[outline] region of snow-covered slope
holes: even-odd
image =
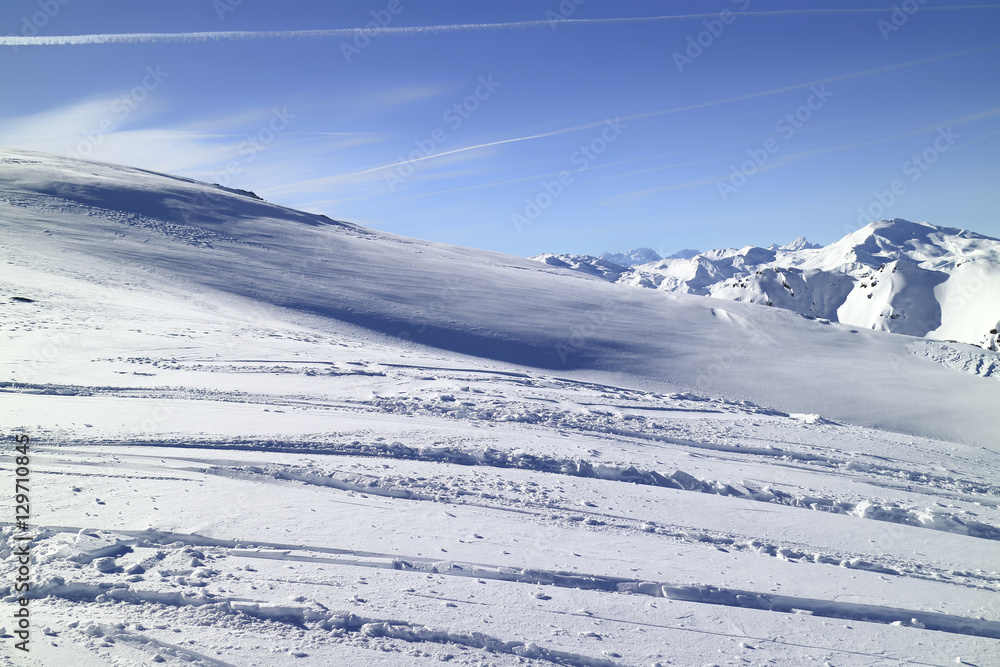
[[[1000,240],[962,230],[896,219],[874,222],[823,248],[809,243],[803,238],[781,247],[714,250],[686,259],[667,259],[640,265],[619,274],[598,273],[606,279],[637,286],[776,306],[801,313],[870,329],[975,344],[990,350],[997,350],[997,329],[1000,318]],[[595,258],[575,255],[570,268],[594,273]],[[557,266],[563,255],[544,255],[546,263]]]
[[[10,458],[16,435],[30,437],[30,514],[27,532],[0,517],[0,601],[13,609],[20,537],[31,535],[30,654],[19,652],[12,615],[0,620],[0,665],[411,665],[619,667],[656,664],[801,665],[993,664],[1000,635],[1000,579],[995,556],[1000,530],[996,354],[966,345],[932,342],[811,320],[780,309],[628,287],[527,260],[394,236],[260,202],[248,194],[134,169],[0,150],[0,437]],[[14,458],[0,468],[0,484],[14,491]]]
[[[813,413],[896,430],[985,443],[994,441],[994,425],[980,415],[977,402],[1000,388],[914,357],[903,339],[804,319],[785,310],[629,288],[510,256],[393,236],[290,210],[211,186],[136,170],[16,153],[6,157],[0,177],[0,213],[4,222],[3,250],[34,269],[83,284],[131,282],[135,293],[179,286],[191,294],[218,293],[237,296],[457,353],[555,370],[617,373],[650,387],[698,389],[796,412]],[[730,258],[733,267],[764,262],[773,251],[754,249],[719,253],[688,261],[700,271],[685,283],[698,286]],[[949,399],[922,406],[926,386],[936,386]],[[49,308],[43,295],[35,308]]]

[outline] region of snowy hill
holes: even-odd
[[[776,306],[803,314],[876,330],[944,340],[955,340],[996,350],[1000,303],[1000,240],[958,229],[896,219],[872,223],[823,248],[800,238],[782,247],[713,250],[687,259],[666,259],[636,266],[619,274],[593,271],[594,259],[577,255],[569,268],[585,271],[621,283],[663,290]],[[558,266],[561,255],[544,255],[547,264]]]
[[[242,298],[455,353],[554,370],[619,375],[668,389],[699,389],[795,412],[812,413],[896,430],[987,441],[973,403],[983,389],[960,374],[916,358],[905,341],[807,320],[779,309],[631,289],[525,259],[394,236],[276,206],[220,188],[137,170],[18,153],[6,160],[0,182],[0,203],[6,211],[4,245],[37,268],[87,284],[129,284],[133,291],[157,291],[160,284],[192,294],[213,293]],[[729,274],[764,262],[777,253],[758,248],[715,252],[634,275],[687,286],[675,291],[702,294]],[[798,358],[808,358],[812,371],[832,377],[854,371],[842,367],[846,349],[869,359],[869,372],[845,385],[802,379]],[[950,388],[951,400],[930,410],[917,406],[928,383]],[[668,277],[665,272],[681,265],[698,269],[688,278]],[[897,386],[901,366],[914,374],[914,382]],[[772,272],[759,280],[774,296]],[[884,395],[881,406],[861,397],[873,394]]]
[[[615,667],[678,664],[991,664],[1000,635],[996,542],[1000,539],[1000,421],[989,407],[1000,401],[999,354],[966,345],[921,340],[802,317],[787,310],[622,285],[556,265],[392,235],[263,202],[248,193],[135,169],[0,149],[0,434],[11,458],[16,436],[30,438],[30,515],[26,528],[0,522],[0,597],[7,609],[29,600],[31,653],[16,650],[21,627],[0,619],[0,663],[16,665],[414,665]],[[787,253],[817,253],[805,248],[702,254],[704,275]],[[23,536],[31,536],[30,593],[14,591]],[[0,482],[14,490],[14,466],[5,465]]]

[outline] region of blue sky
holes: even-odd
[[[525,256],[547,251],[595,254],[647,245],[665,254],[681,249],[786,242],[799,235],[827,244],[871,219],[899,217],[1000,235],[997,153],[1000,143],[1000,5],[936,0],[897,2],[790,2],[754,0],[516,0],[500,3],[424,0],[385,0],[333,3],[308,0],[174,0],[167,2],[5,0],[0,11],[1,144],[154,169],[254,191],[271,201],[396,233]],[[242,36],[92,38],[95,44],[57,45],[57,36],[214,33],[246,30]],[[372,36],[347,30],[367,25],[388,29]],[[257,34],[305,30],[333,32],[307,35]],[[425,32],[406,28],[462,25]],[[26,36],[41,44],[8,45]]]

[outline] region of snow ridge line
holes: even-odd
[[[1000,639],[1000,622],[989,621],[933,612],[917,611],[893,607],[759,593],[750,591],[705,585],[683,585],[590,574],[497,566],[486,567],[450,561],[434,562],[397,558],[392,561],[392,569],[536,585],[540,585],[623,594],[643,595],[697,603],[747,608],[780,613],[804,613],[822,617],[864,622],[905,626],[954,634]],[[240,552],[240,555],[282,559],[280,554]],[[386,563],[355,563],[360,566],[386,568]]]
[[[440,400],[451,400],[428,410],[434,416],[461,421],[483,421],[493,423],[516,422],[575,431],[582,434],[598,433],[658,442],[701,450],[788,460],[891,478],[897,484],[901,481],[936,489],[949,488],[957,492],[1000,496],[1000,487],[971,480],[951,478],[927,472],[859,461],[850,457],[816,454],[775,447],[765,447],[703,442],[667,436],[647,430],[620,427],[600,420],[612,414],[594,409],[584,416],[566,411],[508,402],[501,406],[483,405],[467,408],[453,401],[453,397],[443,395]],[[327,403],[305,400],[278,400],[268,395],[166,387],[132,387],[38,384],[0,381],[0,392],[69,396],[107,395],[129,397],[205,400],[244,403],[266,403],[276,405],[309,405],[363,411],[368,408],[389,414],[409,414],[427,409],[427,403],[413,397],[377,398],[373,400]],[[287,447],[308,447],[313,445],[290,442],[263,441],[273,451],[293,451]],[[754,414],[789,417],[787,413],[748,405],[738,406]],[[381,375],[375,372],[339,369],[334,375]],[[329,365],[329,362],[282,361],[288,363]],[[700,400],[688,394],[670,397],[687,400]],[[650,406],[628,406],[637,410],[664,409]],[[652,422],[641,426],[657,429],[660,425]],[[212,442],[211,447],[223,448],[222,442]],[[973,530],[990,533],[988,529],[978,526]],[[333,454],[337,452],[314,450],[318,453]],[[142,362],[139,358],[129,362]]]
[[[856,554],[822,554],[801,545],[789,546],[774,545],[750,538],[742,541],[727,534],[658,525],[653,522],[617,516],[612,517],[585,509],[564,507],[543,503],[527,503],[523,509],[517,509],[506,503],[477,502],[438,495],[420,494],[399,486],[374,486],[361,480],[348,480],[251,466],[234,469],[226,468],[202,468],[201,472],[247,481],[271,481],[275,483],[298,482],[359,493],[370,496],[450,503],[457,503],[534,515],[538,520],[544,516],[553,517],[553,511],[562,512],[564,520],[592,525],[607,525],[624,530],[638,530],[691,543],[709,544],[719,549],[722,545],[728,550],[748,551],[793,562],[807,562],[832,565],[892,575],[938,580],[927,573],[935,570],[924,564],[916,565],[903,563],[879,564]],[[993,591],[995,580],[979,576],[979,583],[966,583],[962,585]],[[951,576],[951,572],[941,570],[938,574]]]
[[[556,458],[526,454],[507,454],[498,450],[483,450],[482,458],[463,450],[448,448],[448,452],[439,459],[423,457],[415,453],[404,458],[427,461],[442,461],[462,465],[484,465],[492,467],[526,469],[585,478],[622,482],[739,498],[759,502],[775,503],[791,507],[841,514],[991,540],[1000,540],[1000,529],[986,523],[961,520],[944,513],[893,506],[883,506],[868,500],[854,503],[815,497],[798,497],[770,487],[758,489],[744,482],[736,485],[699,479],[679,469],[667,476],[655,471],[640,470],[633,466],[624,468],[605,465],[594,465],[585,460]],[[397,498],[417,500],[434,500],[431,496],[396,487],[387,489],[357,484],[329,477],[276,470],[263,473],[279,480],[299,481],[304,483]],[[202,470],[207,473],[235,476],[241,472],[217,468]]]
[[[821,553],[807,546],[771,544],[749,537],[743,540],[728,534],[666,526],[654,522],[608,515],[576,507],[565,507],[543,503],[523,503],[520,509],[505,503],[480,502],[443,496],[441,490],[434,494],[419,493],[392,483],[376,485],[369,479],[338,479],[333,477],[258,466],[243,466],[235,468],[215,467],[197,470],[203,473],[247,481],[263,481],[271,483],[302,483],[388,498],[463,504],[530,514],[540,519],[545,515],[552,519],[554,510],[563,514],[563,520],[591,525],[605,525],[624,530],[635,530],[681,540],[688,543],[702,543],[733,550],[752,552],[793,562],[805,562],[830,565],[891,575],[938,581],[945,575],[951,584],[954,572],[938,569],[923,563],[917,564],[898,561],[887,564],[872,561],[871,554],[843,553]],[[854,506],[849,516],[877,519],[874,513],[908,512],[907,516],[920,516],[911,510],[881,506],[865,501]],[[992,591],[1000,579],[983,576],[971,576],[976,582],[968,581],[960,585]],[[820,499],[796,497],[796,507],[806,508]],[[924,514],[924,520],[947,521],[940,515]],[[953,528],[961,534],[960,528],[966,524],[956,524]],[[883,521],[897,522],[886,516]]]

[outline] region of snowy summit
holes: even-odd
[[[876,330],[940,340],[955,340],[996,350],[1000,310],[1000,240],[964,230],[896,219],[873,222],[826,247],[810,244],[803,236],[784,246],[713,250],[687,258],[655,260],[619,273],[595,271],[599,264],[595,258],[578,255],[566,266],[628,285],[780,307],[807,315]],[[557,267],[563,255],[544,255],[534,258]]]

